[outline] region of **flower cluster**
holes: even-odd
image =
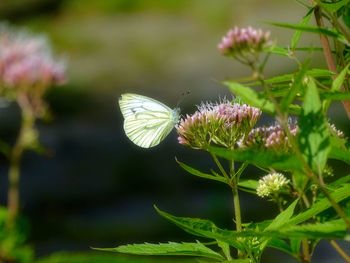
[[[240,28],[236,27],[229,30],[225,36],[222,39],[221,43],[218,44],[218,48],[221,53],[225,55],[229,55],[233,56],[240,55],[244,55],[244,53],[257,53],[263,50],[263,49],[268,42],[269,37],[271,32],[264,32],[260,29],[253,29],[252,27],[244,28]]]
[[[282,126],[278,124],[267,127],[263,126],[264,127],[259,127],[252,130],[251,131],[246,138],[244,138],[240,141],[239,146],[243,148],[250,147],[259,147],[272,149],[280,151],[288,151],[291,147],[287,136]],[[296,136],[299,127],[295,124],[291,123],[288,125],[291,135]]]
[[[256,190],[258,196],[263,197],[269,196],[274,193],[278,192],[279,190],[285,186],[290,182],[283,174],[277,173],[274,173],[266,175],[259,180],[259,185]]]
[[[261,114],[261,110],[257,108],[249,106],[245,104],[242,105],[225,100],[217,104],[208,103],[200,105],[197,111],[192,115],[188,115],[180,120],[180,123],[176,127],[178,134],[178,139],[179,143],[193,148],[204,149],[212,143],[229,148],[234,148],[238,140],[242,137],[247,135],[254,125],[255,125]]]
[[[60,84],[65,81],[65,66],[63,62],[54,60],[47,40],[40,36],[34,36],[27,31],[15,29],[6,25],[0,25],[0,82],[5,91],[12,92],[18,92],[23,94],[30,100],[38,100],[43,94],[46,88],[54,84]]]

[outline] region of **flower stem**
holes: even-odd
[[[238,189],[238,180],[237,176],[235,176],[234,164],[234,160],[231,160],[230,163],[230,175],[232,183],[232,189],[234,205],[235,215],[236,228],[237,232],[241,232],[242,230],[242,225],[241,214],[239,198]]]
[[[7,226],[9,227],[13,226],[19,211],[20,201],[19,189],[20,175],[20,165],[22,157],[23,152],[26,146],[26,137],[28,133],[32,130],[34,124],[35,118],[33,113],[23,102],[19,100],[19,104],[22,111],[21,125],[18,137],[12,150],[10,156],[10,164],[8,174],[9,189],[8,190],[8,211]]]
[[[227,181],[227,183],[231,188],[232,186],[232,184],[230,178],[223,167],[222,166],[216,155],[212,153],[210,153],[214,161],[218,167],[220,171]]]
[[[303,258],[303,262],[305,263],[309,263],[310,261],[310,255],[309,251],[308,240],[305,238],[302,239],[302,244]]]

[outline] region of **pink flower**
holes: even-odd
[[[288,138],[283,128],[280,124],[276,124],[268,127],[262,126],[264,127],[259,127],[254,129],[249,132],[248,136],[240,141],[239,146],[243,148],[250,147],[261,147],[281,151],[288,151],[291,147],[290,142],[289,144]],[[290,132],[293,136],[297,135],[299,128],[295,123],[288,124]]]
[[[217,104],[208,103],[198,106],[198,110],[192,115],[186,115],[186,117],[181,119],[179,124],[176,127],[179,137],[178,138],[179,143],[194,148],[199,148],[204,149],[212,143],[229,148],[234,148],[238,140],[249,132],[256,123],[261,114],[261,110],[247,105],[241,105],[237,103],[233,103],[225,99],[223,101]]]
[[[235,56],[237,54],[241,55],[245,52],[258,52],[262,51],[265,45],[268,44],[268,40],[271,32],[264,32],[260,29],[253,29],[252,27],[244,28],[238,28],[237,26],[229,30],[225,36],[223,36],[222,41],[218,44],[218,48],[221,53],[225,55],[231,55]]]

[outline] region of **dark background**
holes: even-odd
[[[175,131],[158,146],[151,149],[142,149],[132,144],[125,136],[122,126],[123,120],[116,102],[121,93],[132,92],[152,97],[170,106],[176,105],[181,93],[190,89],[192,94],[184,100],[181,106],[183,114],[193,112],[200,101],[215,100],[230,93],[216,81],[231,77],[244,77],[250,74],[248,69],[218,53],[216,46],[228,29],[236,24],[243,27],[250,25],[271,31],[273,40],[277,39],[280,46],[287,46],[294,32],[270,27],[261,21],[273,21],[297,23],[305,13],[305,9],[294,1],[260,0],[239,1],[235,0],[104,0],[1,0],[0,5],[0,17],[4,20],[48,36],[57,54],[64,54],[68,62],[68,83],[61,87],[53,87],[46,95],[54,118],[50,123],[37,122],[40,132],[40,142],[52,152],[52,156],[44,156],[28,151],[23,158],[21,185],[21,208],[31,225],[30,243],[34,248],[38,257],[61,251],[90,251],[89,247],[113,247],[124,243],[182,241],[192,241],[196,239],[158,216],[152,205],[175,215],[212,219],[220,227],[232,228],[233,205],[230,189],[220,183],[210,182],[189,175],[176,164],[175,157],[204,171],[215,167],[208,155],[202,152],[185,148],[177,143]],[[255,196],[241,193],[243,220],[247,222],[273,218],[278,211],[274,205]],[[0,134],[2,139],[9,142],[14,141],[19,127],[20,116],[16,104],[11,104],[0,109]],[[267,68],[267,77],[297,70],[296,66],[286,58],[277,57],[271,60]],[[328,243],[322,241],[315,254],[315,262],[343,262]],[[331,110],[332,121],[349,136],[349,123],[341,106],[337,103]],[[8,161],[2,156],[0,162],[0,204],[6,205]],[[296,262],[295,260],[276,251],[268,250],[264,255],[264,262]],[[301,43],[319,46],[318,36],[304,36]],[[334,169],[341,174],[349,173],[349,168],[337,162],[333,162]],[[314,55],[314,64],[318,67],[325,67],[321,52]],[[246,171],[246,175],[256,179],[263,174],[251,168]],[[272,124],[273,120],[264,115],[259,123]],[[118,263],[119,255],[113,254]],[[134,256],[130,262],[137,262]]]

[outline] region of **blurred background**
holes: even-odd
[[[250,76],[249,70],[234,61],[220,55],[216,46],[228,29],[235,25],[260,27],[270,31],[280,46],[288,46],[293,31],[284,30],[267,25],[262,21],[273,21],[297,23],[307,11],[295,1],[261,0],[147,0],[0,0],[0,19],[26,28],[49,37],[57,54],[63,54],[68,62],[68,84],[50,89],[47,96],[53,117],[52,122],[39,122],[40,142],[50,150],[50,157],[27,151],[23,159],[21,185],[22,212],[30,222],[30,243],[35,250],[37,257],[43,257],[42,262],[70,262],[66,253],[49,257],[51,253],[76,251],[90,253],[89,261],[94,254],[89,247],[112,247],[127,243],[179,241],[192,241],[196,239],[159,217],[153,208],[154,204],[164,211],[177,215],[212,219],[219,227],[232,228],[233,205],[230,189],[220,183],[210,182],[189,175],[176,164],[174,157],[203,170],[215,167],[207,154],[178,145],[175,131],[158,146],[151,149],[142,149],[134,145],[126,138],[122,127],[123,121],[117,102],[118,97],[124,92],[132,92],[152,97],[171,107],[175,106],[184,91],[192,91],[181,105],[182,113],[192,113],[201,101],[214,100],[230,94],[218,81],[228,78]],[[272,218],[278,211],[274,205],[253,195],[241,193],[243,216],[245,222]],[[20,112],[14,103],[0,109],[0,136],[4,141],[14,142],[20,123]],[[272,59],[267,67],[266,75],[271,76],[296,71],[296,66],[286,58],[277,57]],[[321,243],[315,253],[315,262],[342,262],[340,257],[327,242]],[[340,104],[335,104],[331,110],[332,121],[349,136],[349,123]],[[7,177],[8,162],[5,157],[0,157],[0,205],[6,205]],[[263,262],[296,262],[294,259],[269,249],[263,256]],[[113,254],[106,254],[106,262],[130,262],[130,258]],[[302,44],[319,46],[318,36],[303,36]],[[325,68],[322,52],[314,55],[313,64]],[[260,171],[248,169],[246,174],[254,179],[262,175]],[[272,124],[273,120],[264,115],[259,123]],[[131,262],[147,262],[151,259],[131,257]],[[348,168],[337,162],[332,163],[339,170]],[[155,262],[173,262],[163,258]],[[186,262],[182,258],[176,262]],[[96,259],[88,262],[100,262]]]

